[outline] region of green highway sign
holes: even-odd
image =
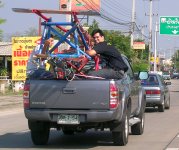
[[[160,27],[159,32],[160,34],[173,35],[179,35],[179,17],[167,16],[161,16],[160,19]]]

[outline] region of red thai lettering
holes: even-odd
[[[28,61],[29,60],[15,60],[14,62],[14,66],[26,66]]]
[[[28,56],[29,57],[32,51],[33,50],[29,50],[25,51],[27,50],[21,51],[17,50],[19,51],[14,51],[14,57],[27,57]]]

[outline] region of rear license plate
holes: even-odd
[[[60,124],[79,124],[79,115],[73,115],[63,114],[59,114],[57,119],[57,123]]]

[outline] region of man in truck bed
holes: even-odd
[[[108,44],[105,40],[104,34],[101,29],[97,29],[92,32],[92,36],[94,39],[95,43],[94,47],[90,50],[89,50],[85,52],[91,56],[94,56],[98,54],[99,54],[101,58],[103,58],[106,63],[106,67],[97,71],[91,71],[87,74],[89,75],[101,77],[108,79],[121,79],[126,71],[129,69],[123,60],[119,51],[113,46]]]

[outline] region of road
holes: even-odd
[[[124,150],[144,150],[142,149],[149,150],[179,150],[179,98],[178,100],[179,94],[179,80],[172,80],[172,85],[170,85],[171,97],[171,107],[169,110],[165,110],[165,112],[159,112],[154,109],[146,109],[145,128],[144,134],[139,136],[133,135],[129,135],[129,142],[126,147],[121,147],[113,146],[111,138],[113,136],[107,131],[102,132],[98,132],[91,130],[84,134],[76,134],[72,136],[63,135],[60,131],[52,130],[51,131],[50,137],[48,145],[44,146],[34,146],[32,142],[30,137],[30,133],[28,129],[27,121],[23,113],[22,105],[16,109],[12,110],[0,110],[0,150],[9,150],[14,149],[23,150],[30,149],[34,150],[43,149],[63,149],[68,150],[77,149],[84,150],[82,149],[99,150],[119,150],[117,149]]]

